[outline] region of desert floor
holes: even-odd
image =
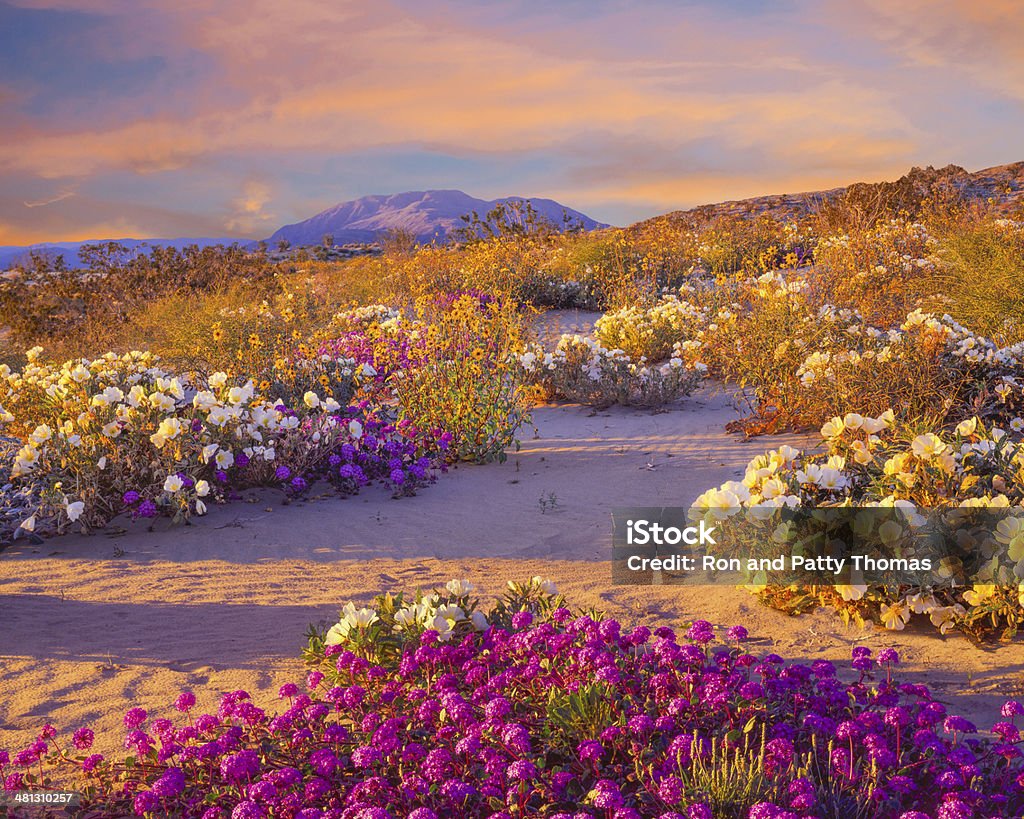
[[[397,500],[376,489],[346,500],[331,496],[283,506],[278,493],[256,493],[185,526],[122,523],[124,531],[53,539],[40,546],[16,546],[0,554],[0,748],[20,747],[47,721],[66,731],[90,723],[108,745],[121,737],[120,716],[132,703],[166,715],[179,689],[195,689],[202,707],[214,707],[218,693],[243,687],[269,708],[281,683],[303,678],[298,653],[308,624],[333,622],[345,601],[367,602],[379,591],[428,589],[453,577],[471,579],[485,595],[500,595],[506,581],[540,575],[553,579],[574,604],[597,607],[631,622],[677,626],[700,616],[720,625],[746,624],[757,652],[775,651],[788,658],[847,660],[853,644],[899,649],[905,670],[928,682],[942,699],[987,728],[997,718],[1000,701],[1024,690],[1024,650],[1019,646],[978,647],[958,636],[941,637],[926,621],[899,633],[846,627],[826,611],[793,619],[760,606],[746,592],[729,587],[611,586],[609,562],[610,508],[622,505],[686,505],[705,489],[741,474],[749,458],[784,442],[802,444],[803,438],[779,436],[748,441],[724,432],[725,423],[737,416],[730,397],[712,386],[667,412],[619,409],[598,412],[572,405],[537,408],[534,428],[524,429],[522,449],[503,464],[458,467],[416,496]]]

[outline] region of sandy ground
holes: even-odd
[[[686,505],[704,489],[741,474],[746,461],[765,449],[798,439],[778,437],[747,442],[722,430],[735,415],[728,396],[711,388],[667,412],[624,410],[595,412],[576,406],[542,407],[535,414],[536,429],[523,430],[523,448],[502,465],[457,468],[415,497],[395,501],[378,490],[345,500],[330,498],[283,506],[280,495],[267,492],[219,509],[188,527],[131,525],[122,535],[71,536],[0,553],[0,748],[25,742],[48,720],[66,731],[86,723],[119,741],[121,713],[133,703],[164,714],[180,689],[195,689],[202,706],[213,707],[220,692],[243,687],[271,706],[278,686],[303,674],[298,652],[308,623],[331,622],[348,599],[365,602],[381,591],[432,587],[454,577],[469,578],[487,594],[500,594],[506,580],[541,575],[553,579],[576,605],[598,607],[633,622],[676,625],[701,616],[721,625],[744,623],[755,637],[757,650],[795,658],[847,659],[854,644],[898,647],[907,667],[959,710],[987,726],[997,719],[998,705],[1024,685],[1024,650],[1019,645],[982,649],[959,637],[942,638],[927,624],[899,633],[847,628],[825,611],[796,619],[762,608],[744,591],[718,587],[614,587],[609,580],[610,508],[622,505]]]

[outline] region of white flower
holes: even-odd
[[[935,434],[929,432],[918,436],[911,442],[911,448],[914,455],[920,459],[925,460],[929,460],[934,457],[943,453],[947,447]]]
[[[228,377],[226,373],[218,372],[211,375],[208,381],[209,386],[214,389],[217,389],[224,386]]]
[[[856,430],[862,427],[864,423],[864,417],[856,413],[850,413],[844,415],[843,422],[846,429]]]
[[[353,628],[363,628],[367,627],[379,619],[375,611],[366,608],[358,609],[350,601],[341,612],[341,618],[337,624],[331,627],[325,638],[325,645],[336,645],[344,642]]]
[[[248,402],[254,395],[254,384],[250,381],[241,387],[232,387],[228,392],[228,399],[230,403],[237,405]]]
[[[224,450],[220,450],[216,453],[215,460],[216,465],[221,469],[229,469],[234,463],[234,456],[230,451]]]
[[[882,604],[880,607],[880,615],[883,625],[889,630],[903,630],[911,616],[911,610],[901,601],[897,601],[889,605]]]
[[[195,492],[198,497],[204,497],[208,495],[210,491],[210,484],[205,480],[198,480],[195,485]]]
[[[149,396],[148,400],[151,406],[166,413],[174,411],[176,404],[175,399],[169,395],[161,392],[154,392]]]
[[[171,493],[175,493],[181,489],[184,484],[182,479],[177,474],[172,474],[167,476],[163,485],[164,490]]]
[[[92,376],[91,372],[83,365],[79,364],[71,370],[70,375],[73,380],[77,383],[83,383],[89,380]]]
[[[835,587],[841,596],[845,601],[856,601],[861,599],[867,591],[867,584],[840,584]]]
[[[548,595],[553,595],[557,594],[557,588],[555,583],[538,575],[532,578],[532,584],[537,587],[543,592]]]
[[[197,499],[195,503],[195,511],[197,515],[201,516],[206,514],[207,510],[206,504],[201,500]]]
[[[218,400],[214,394],[207,390],[203,390],[196,393],[193,399],[193,406],[204,411],[209,411],[217,405]]]
[[[68,518],[73,522],[78,520],[84,512],[85,504],[83,501],[76,501],[74,502],[66,502],[65,508]]]
[[[956,428],[956,433],[963,437],[968,437],[974,434],[977,427],[978,419],[975,417],[963,421],[958,424]]]
[[[489,626],[485,615],[479,611],[474,611],[470,618],[474,628],[481,632],[486,631]]]
[[[303,397],[304,404],[311,409],[317,408],[322,403],[319,397],[314,391],[307,391]]]
[[[845,428],[844,420],[836,416],[824,424],[820,430],[821,436],[825,439],[831,439],[841,436]]]
[[[363,434],[363,426],[358,420],[351,420],[348,426],[349,432],[352,437],[357,440],[361,438]]]
[[[945,634],[955,626],[956,619],[966,614],[966,609],[958,604],[951,606],[933,608],[929,613],[929,617],[933,625],[939,629],[941,634]]]
[[[36,515],[33,515],[21,522],[20,526],[19,528],[23,529],[29,532],[34,532],[36,524]]]
[[[161,423],[156,433],[150,436],[151,442],[159,449],[163,447],[168,440],[172,440],[180,434],[182,429],[182,422],[177,418],[165,418]]]
[[[109,386],[102,392],[93,396],[91,403],[95,406],[103,406],[120,402],[124,399],[124,393],[118,388],[114,386]]]
[[[453,595],[457,597],[461,597],[469,595],[475,590],[475,586],[466,580],[452,579],[446,583],[446,589]]]

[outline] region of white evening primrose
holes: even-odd
[[[957,426],[955,432],[962,437],[968,437],[974,434],[977,428],[978,421],[977,416],[960,422]]]
[[[210,491],[210,484],[205,480],[198,480],[195,485],[195,492],[198,497],[204,497],[208,495]]]
[[[828,421],[822,426],[820,431],[821,435],[824,439],[832,439],[841,436],[845,427],[843,419],[837,416]]]
[[[85,504],[83,501],[76,501],[72,502],[66,502],[65,507],[66,513],[70,521],[74,522],[78,520],[84,512]]]
[[[897,601],[889,605],[882,604],[880,608],[880,617],[885,628],[889,630],[903,630],[906,625],[909,621],[911,616],[911,610],[901,601]]]
[[[75,382],[81,384],[90,379],[92,375],[88,368],[81,364],[79,364],[71,370],[70,375]]]
[[[202,390],[197,392],[193,399],[193,406],[203,411],[209,411],[218,404],[218,400],[214,394],[208,390]]]
[[[176,404],[175,399],[165,393],[159,392],[155,392],[150,395],[148,399],[151,406],[166,413],[174,411]]]
[[[171,493],[177,493],[184,485],[183,480],[176,474],[172,474],[167,476],[164,482],[163,487],[164,490]]]
[[[835,586],[836,590],[845,601],[857,601],[862,599],[868,588],[866,584],[840,584]]]
[[[321,402],[320,397],[313,391],[308,391],[303,395],[303,400],[306,406],[311,409],[314,409],[320,406]]]
[[[916,457],[922,460],[928,460],[942,453],[946,450],[946,445],[933,433],[928,432],[918,436],[911,442],[911,450]]]
[[[452,579],[446,583],[446,589],[453,595],[457,597],[465,596],[470,594],[475,590],[475,586],[466,580]]]

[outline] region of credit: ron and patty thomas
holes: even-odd
[[[999,508],[948,509],[920,512],[894,507],[769,507],[750,509],[710,509],[679,507],[625,507],[612,510],[612,583],[630,585],[665,584],[785,584],[841,586],[871,584],[941,588],[984,582],[997,582],[1020,573],[1005,538],[1007,510]]]

